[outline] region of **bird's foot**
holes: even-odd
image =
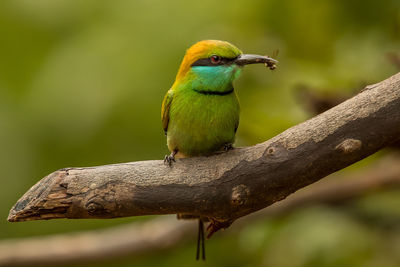
[[[172,166],[172,162],[175,162],[175,157],[171,155],[166,155],[164,158],[164,163],[167,164],[169,165],[167,166]]]
[[[172,162],[176,162],[175,158],[175,154],[176,155],[178,151],[176,150],[174,150],[170,155],[166,155],[164,158],[164,164],[168,164],[168,166],[172,167],[170,166],[172,166]]]
[[[233,144],[231,143],[225,143],[223,149],[224,147],[224,151],[228,151],[234,149]]]

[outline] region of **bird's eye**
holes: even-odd
[[[215,64],[219,64],[221,62],[222,58],[220,56],[216,55],[213,55],[210,57],[211,63]]]

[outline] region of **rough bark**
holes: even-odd
[[[144,223],[136,222],[103,230],[94,230],[78,233],[61,234],[45,237],[35,237],[11,240],[4,240],[0,242],[0,266],[36,266],[70,264],[77,262],[96,262],[118,258],[126,256],[132,257],[146,253],[150,253],[175,247],[184,242],[195,238],[196,223],[177,221],[174,217],[164,216]],[[303,207],[315,204],[326,203],[342,203],[373,192],[389,189],[399,190],[400,184],[400,156],[390,156],[382,159],[378,162],[359,172],[354,173],[333,175],[329,178],[314,184],[263,210],[252,214],[238,221],[233,227],[235,231],[254,221],[264,220],[289,213],[293,210],[298,210]],[[229,234],[229,230],[225,232]]]
[[[8,219],[13,222],[31,220],[61,218],[108,218],[155,214],[192,214],[209,218],[213,221],[211,232],[230,225],[236,219],[268,206],[286,197],[297,190],[370,155],[400,138],[400,72],[384,81],[367,87],[357,95],[335,107],[305,122],[293,127],[265,142],[251,147],[241,148],[207,157],[180,159],[170,168],[160,160],[145,161],[84,168],[64,168],[48,175],[31,188],[16,204],[11,210]]]

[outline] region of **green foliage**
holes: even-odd
[[[0,238],[24,237],[98,228],[132,221],[138,218],[83,221],[65,220],[11,224],[5,221],[9,209],[26,190],[43,176],[59,168],[70,166],[86,166],[129,161],[162,158],[167,151],[160,119],[160,107],[163,96],[172,84],[185,50],[196,41],[203,39],[217,39],[230,41],[246,53],[270,54],[279,48],[278,67],[273,73],[260,66],[248,66],[235,86],[238,90],[242,112],[236,145],[250,145],[260,142],[309,117],[295,99],[293,91],[296,85],[303,84],[323,90],[349,92],[367,83],[374,83],[391,75],[398,70],[387,60],[387,53],[397,51],[400,46],[400,1],[313,1],[309,0],[233,1],[138,1],[8,0],[0,2],[0,174],[2,185],[0,189]],[[354,206],[351,212],[323,207],[300,211],[285,218],[246,227],[242,232],[220,238],[217,236],[206,244],[210,266],[395,266],[400,260],[400,231],[398,226],[385,231],[379,223],[369,224],[354,215],[354,210],[377,210],[375,221],[390,217],[398,218],[385,204],[377,205],[377,198],[367,198]],[[160,253],[155,257],[142,257],[139,261],[142,265],[167,266],[186,265],[194,261],[194,244],[190,243],[173,251]],[[396,193],[382,198],[395,204]],[[130,258],[119,263],[130,267]]]

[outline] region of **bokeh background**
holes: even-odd
[[[375,83],[396,73],[399,69],[389,58],[400,49],[400,2],[396,0],[379,1],[371,0],[355,1],[339,0],[317,1],[308,0],[232,1],[171,1],[153,0],[127,1],[86,0],[4,0],[0,4],[0,240],[104,228],[147,218],[128,218],[108,220],[60,220],[12,223],[6,221],[9,209],[23,193],[41,178],[56,169],[72,166],[88,166],[131,161],[163,158],[167,151],[160,120],[160,109],[162,98],[173,82],[184,52],[191,44],[203,39],[217,39],[230,41],[247,53],[271,54],[279,48],[279,67],[272,72],[261,66],[248,66],[236,83],[242,110],[236,146],[252,145],[265,140],[312,116],[296,96],[296,87],[305,86],[323,95],[349,94],[369,83]],[[347,204],[347,208],[318,205],[296,211],[277,219],[264,220],[213,238],[207,242],[207,266],[400,266],[400,194],[393,190],[366,196]],[[117,266],[148,266],[205,265],[194,261],[195,242],[189,242],[168,251],[117,260]],[[372,163],[378,155],[352,166],[352,171]],[[95,266],[111,265],[108,261]],[[354,216],[361,212],[369,216]]]

